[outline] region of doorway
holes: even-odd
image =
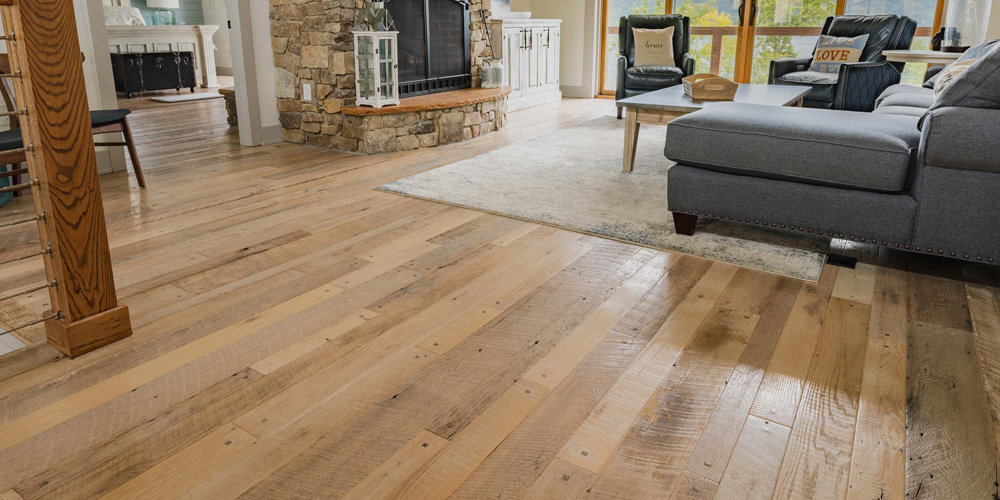
[[[811,55],[825,19],[832,15],[863,15],[896,14],[911,17],[917,21],[918,27],[912,48],[917,49],[929,48],[931,36],[939,29],[944,0],[605,0],[602,7],[602,53],[601,94],[614,95],[617,77],[618,27],[620,17],[635,14],[677,13],[691,18],[691,55],[696,61],[696,72],[716,74],[743,83],[766,83],[771,60],[786,57],[807,57]],[[903,83],[919,83],[926,65],[907,64],[903,77]]]

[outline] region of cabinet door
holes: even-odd
[[[523,41],[524,31],[519,28],[505,28],[503,31],[503,62],[505,73],[504,79],[506,84],[512,87],[512,96],[517,96],[523,94]]]
[[[533,27],[527,28],[527,46],[526,50],[527,66],[527,78],[525,92],[530,93],[539,92],[543,82],[543,73],[545,64],[544,57],[544,32],[543,28]]]
[[[544,79],[544,83],[546,87],[556,89],[559,87],[559,70],[560,48],[560,26],[547,27],[546,40],[546,63]]]

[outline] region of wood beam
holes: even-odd
[[[39,224],[41,247],[48,252],[45,258],[47,280],[56,280],[57,286],[49,289],[52,308],[57,317],[46,322],[49,343],[69,356],[74,357],[130,335],[131,329],[127,307],[118,303],[113,276],[94,146],[72,0],[17,0],[12,7],[3,7],[4,26],[15,33],[16,43],[9,43],[11,67],[20,69],[22,77],[13,81],[18,101],[30,111],[19,117],[25,145],[32,149],[26,156],[31,178],[39,181],[34,198],[37,212],[47,215]]]

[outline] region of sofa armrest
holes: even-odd
[[[957,107],[945,107],[931,110],[923,117],[922,136],[920,156],[923,165],[927,165],[955,169],[1000,173],[1000,145],[997,141],[997,123],[1000,123],[1000,110]]]
[[[929,66],[925,71],[923,83],[927,84],[926,83],[933,78],[942,72],[947,66],[940,65],[936,66]]]
[[[789,73],[807,70],[810,66],[813,59],[811,58],[785,58],[772,60],[770,64],[770,69],[768,83],[773,85],[783,76]]]
[[[865,62],[845,64],[841,65],[834,108],[839,110],[869,112],[873,110],[877,99],[885,89],[900,82],[901,74],[890,64],[886,61],[878,62]]]
[[[691,57],[690,53],[686,52],[682,54],[682,63],[681,68],[685,76],[690,76],[695,74],[696,63],[695,59]]]
[[[625,98],[625,80],[628,63],[627,57],[623,55],[618,57],[616,94],[616,100],[620,100]]]

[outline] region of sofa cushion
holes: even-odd
[[[978,59],[990,52],[1000,41],[1000,40],[992,40],[975,45],[971,47],[959,56],[958,60],[948,65],[951,66],[951,65],[973,59]],[[928,79],[922,86],[926,88],[934,88],[941,73],[939,73]]]
[[[909,106],[895,106],[888,105],[884,106],[881,106],[872,111],[872,113],[879,114],[897,115],[910,116],[918,118],[922,117],[926,112],[926,108],[913,107]]]
[[[680,68],[673,66],[634,66],[626,70],[625,87],[629,89],[633,89],[656,90],[680,84],[684,74]]]
[[[821,185],[887,192],[904,191],[920,140],[915,117],[906,116],[732,103],[718,103],[674,120],[668,128],[665,151],[666,157],[676,162],[721,172]]]
[[[925,111],[930,108],[934,101],[933,90],[928,93],[921,92],[897,93],[887,96],[881,100],[879,106],[903,106],[915,108]],[[916,90],[928,91],[931,89],[925,89],[918,87],[912,87]]]
[[[930,102],[923,108],[929,108],[933,101],[933,89],[918,87],[912,85],[902,84],[896,84],[885,89],[876,100],[876,108],[882,105],[882,102],[889,97],[899,94],[915,94],[921,96],[927,96],[923,98],[930,98]]]
[[[806,97],[808,100],[833,102],[836,94],[836,89],[839,76],[837,73],[828,73],[808,70],[789,73],[779,78],[782,83],[811,86],[812,90]]]

